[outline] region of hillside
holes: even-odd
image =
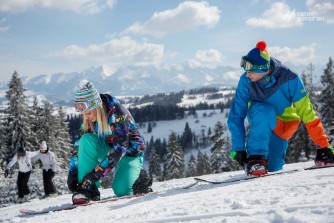
[[[62,206],[71,202],[71,195],[67,194],[44,200],[35,199],[25,204],[16,204],[1,208],[0,215],[1,222],[43,222],[54,223],[67,222],[71,223],[94,222],[157,222],[161,223],[170,222],[242,222],[265,223],[269,222],[276,223],[287,222],[310,223],[327,223],[334,222],[334,177],[334,168],[328,168],[309,171],[301,170],[297,172],[284,174],[242,182],[219,185],[210,185],[202,184],[187,190],[179,188],[193,182],[193,178],[187,178],[154,183],[152,188],[159,194],[154,194],[144,197],[130,199],[84,207],[79,207],[73,210],[58,212],[53,212],[43,215],[23,217],[19,213],[19,209],[24,208],[40,210],[47,209],[51,206]],[[242,175],[244,171],[239,171],[203,176],[205,179],[220,180]],[[285,165],[285,170],[305,167],[313,165],[313,161],[303,163]],[[113,193],[111,189],[105,189],[100,191],[102,198],[112,197]]]

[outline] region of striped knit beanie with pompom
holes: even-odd
[[[92,110],[102,105],[102,100],[101,100],[99,92],[96,90],[91,82],[86,80],[81,80],[79,86],[80,84],[80,90],[78,91],[77,92],[75,96],[75,103],[85,103],[88,105],[86,109],[84,110]]]

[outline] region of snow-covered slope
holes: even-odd
[[[0,222],[42,222],[55,223],[66,222],[72,223],[95,222],[201,222],[252,222],[256,223],[269,222],[312,223],[316,222],[327,223],[334,222],[334,167],[316,170],[296,172],[241,182],[222,185],[201,185],[186,190],[177,188],[193,182],[193,178],[187,178],[154,183],[152,188],[160,193],[143,197],[77,208],[73,210],[49,213],[44,215],[23,217],[19,213],[19,209],[26,208],[39,210],[54,206],[59,206],[71,202],[71,195],[69,194],[43,200],[32,200],[28,203],[8,206],[0,209]],[[202,176],[208,179],[220,180],[243,174],[241,171]],[[314,164],[310,162],[286,165],[284,170],[306,167]],[[103,198],[113,196],[112,189],[105,189],[100,191]]]

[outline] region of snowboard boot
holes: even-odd
[[[328,147],[320,149],[317,149],[317,153],[315,161],[315,165],[317,166],[321,166],[334,165],[334,150],[332,146],[328,146]]]
[[[27,202],[28,200],[26,196],[22,197],[19,197],[16,201],[15,203],[19,203],[19,204]]]
[[[259,176],[264,175],[268,173],[268,163],[267,159],[263,156],[259,155],[254,155],[247,158],[245,165],[246,174],[250,176]]]
[[[153,192],[152,188],[151,188],[153,180],[154,179],[148,178],[138,178],[135,182],[132,187],[133,189],[133,193],[134,195],[139,194],[144,194],[148,193]]]
[[[95,184],[93,188],[89,190],[85,189],[78,189],[72,196],[72,203],[78,205],[87,203],[91,201],[96,201],[100,200],[100,193],[97,187],[96,188]]]
[[[42,196],[38,199],[45,199],[49,197],[49,195],[46,195],[46,194]]]
[[[58,193],[56,191],[55,193],[51,193],[49,196],[53,198],[53,197],[57,197],[58,195]]]

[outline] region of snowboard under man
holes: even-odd
[[[283,169],[285,155],[288,145],[288,141],[298,128],[301,119],[304,124],[318,152],[314,163],[318,166],[334,164],[334,151],[323,128],[320,118],[316,116],[315,112],[309,98],[309,94],[299,76],[288,68],[282,65],[280,61],[270,57],[266,49],[266,42],[260,41],[247,55],[242,57],[241,64],[245,71],[240,79],[236,90],[236,94],[229,113],[228,124],[232,140],[232,147],[231,158],[236,160],[240,164],[245,166],[247,175],[262,175],[271,172]],[[244,123],[246,115],[250,124],[250,130],[246,140],[246,133]]]

